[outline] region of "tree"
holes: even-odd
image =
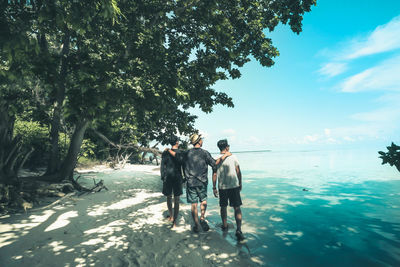
[[[240,77],[240,68],[253,57],[264,66],[273,66],[273,58],[280,55],[265,32],[272,31],[279,23],[288,24],[295,33],[300,33],[303,13],[310,11],[316,0],[281,0],[269,1],[223,0],[219,1],[179,0],[148,0],[130,1],[126,0],[56,1],[38,1],[29,1],[30,5],[24,5],[22,1],[11,1],[5,9],[5,19],[1,22],[8,28],[7,32],[19,46],[12,45],[8,40],[1,44],[4,53],[8,55],[7,63],[19,61],[27,62],[26,67],[40,82],[50,113],[49,120],[52,149],[48,169],[49,177],[54,180],[71,178],[82,141],[88,128],[105,128],[104,122],[119,120],[135,128],[135,142],[147,145],[150,140],[164,142],[173,134],[179,132],[185,134],[195,131],[193,124],[196,118],[187,111],[191,107],[199,106],[204,112],[211,112],[214,105],[219,104],[233,107],[233,100],[224,93],[215,91],[212,87],[217,80]],[[69,125],[73,131],[68,152],[62,163],[59,159],[58,134],[62,123]],[[14,55],[20,55],[21,60]],[[14,19],[21,16],[21,20]]]
[[[392,145],[387,147],[388,151],[388,152],[379,151],[378,153],[382,156],[378,157],[382,159],[382,164],[388,164],[391,166],[395,166],[400,173],[400,146],[395,145],[392,141]]]

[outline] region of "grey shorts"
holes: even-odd
[[[207,185],[201,185],[203,186],[189,187],[189,185],[186,189],[187,197],[187,202],[190,203],[197,203],[198,201],[202,202],[206,200],[207,200]]]

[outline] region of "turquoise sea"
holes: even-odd
[[[359,150],[346,150],[342,151],[275,151],[256,153],[237,153],[243,175],[242,205],[243,221],[243,229],[246,239],[245,243],[237,243],[234,238],[234,230],[221,234],[234,245],[239,247],[243,252],[259,259],[263,266],[400,266],[400,173],[393,167],[382,165],[377,151]],[[220,222],[218,210],[218,200],[212,196],[211,186],[209,186],[209,212],[208,219],[212,225],[218,229]],[[232,229],[235,225],[233,212],[229,212],[230,222]]]

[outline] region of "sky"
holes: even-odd
[[[218,91],[225,92],[234,99],[235,108],[216,106],[211,114],[206,114],[198,110],[191,111],[198,116],[195,126],[205,137],[203,147],[210,151],[217,151],[216,142],[226,137],[231,145],[231,151],[256,150],[306,150],[367,148],[384,150],[392,141],[400,143],[400,0],[394,0],[317,0],[317,6],[304,16],[302,32],[298,35],[292,32],[288,25],[280,25],[273,33],[266,32],[280,52],[280,56],[275,59],[275,65],[270,68],[262,67],[255,59],[248,63],[241,69],[242,76],[238,79],[217,82],[214,87]]]

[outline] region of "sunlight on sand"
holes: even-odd
[[[68,247],[64,245],[61,245],[64,243],[61,241],[54,241],[48,244],[50,245],[48,246],[52,247],[54,252],[57,252],[65,249],[66,248]]]
[[[29,220],[22,220],[21,223],[7,224],[0,224],[0,248],[7,245],[11,244],[19,237],[27,234],[29,230],[37,226],[46,221],[49,217],[56,212],[51,210],[47,210],[43,212],[43,215],[33,215],[29,216]]]
[[[118,202],[108,206],[98,206],[98,208],[88,213],[89,216],[98,216],[103,215],[106,211],[111,210],[119,210],[134,206],[142,203],[147,199],[153,197],[157,197],[163,195],[160,193],[149,193],[145,190],[143,190],[136,193],[135,197],[122,200]]]
[[[124,169],[123,175],[117,172],[99,176],[104,180],[110,190],[103,193],[82,195],[79,199],[67,198],[49,210],[42,210],[32,211],[32,216],[22,214],[14,218],[5,218],[8,222],[4,221],[0,222],[0,243],[3,247],[0,252],[1,266],[72,266],[216,266],[251,266],[256,259],[252,258],[253,262],[247,256],[243,257],[239,247],[232,246],[218,233],[219,229],[213,229],[214,224],[210,224],[211,230],[207,233],[202,232],[198,234],[192,233],[192,219],[190,213],[190,206],[183,202],[180,208],[180,215],[176,227],[171,228],[172,223],[166,219],[167,210],[165,198],[161,193],[159,172],[154,176],[155,166],[145,166],[146,171],[152,175],[136,174],[128,175]],[[210,208],[210,214],[219,215],[219,210],[216,206],[214,210]],[[257,232],[255,226],[249,225],[252,229],[245,233]],[[3,263],[3,256],[7,261]]]
[[[71,218],[78,217],[78,212],[76,211],[69,211],[59,216],[55,222],[45,229],[45,232],[51,231],[57,229],[64,227],[70,223],[70,220],[67,219]]]
[[[137,230],[142,228],[143,226],[148,225],[162,225],[166,222],[164,222],[164,218],[162,214],[162,212],[165,208],[165,203],[161,203],[159,204],[151,205],[139,210],[136,212],[130,214],[129,216],[135,218],[134,222],[130,225],[131,228]]]
[[[122,230],[124,225],[126,225],[126,222],[123,220],[116,220],[118,221],[114,221],[106,225],[103,225],[97,228],[95,228],[85,231],[84,234],[88,235],[92,234],[96,234],[101,237],[110,235],[114,233]]]

